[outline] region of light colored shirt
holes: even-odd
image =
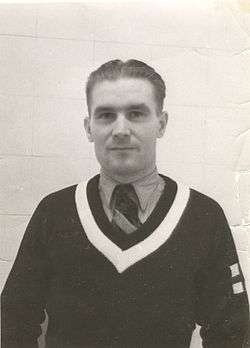
[[[162,177],[158,173],[156,167],[152,173],[129,184],[133,185],[139,200],[139,204],[138,215],[141,222],[144,223],[149,216],[153,210],[161,195],[165,187],[165,183]],[[112,194],[115,186],[122,183],[116,181],[101,170],[100,177],[99,186],[100,194],[103,205],[104,211],[111,222],[113,213],[112,199]]]

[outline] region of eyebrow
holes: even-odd
[[[106,105],[108,106],[101,106],[97,107],[94,111],[94,114],[96,114],[104,112],[113,111],[115,110],[113,106]]]
[[[148,112],[150,111],[149,107],[144,103],[140,103],[136,104],[130,104],[127,106],[125,106],[125,109],[129,111],[130,110],[138,110],[138,109],[143,111]],[[104,106],[99,106],[94,110],[94,114],[98,114],[104,112],[116,111],[115,110],[117,109],[113,106],[111,105],[102,105]]]
[[[136,109],[134,110],[142,110],[146,112],[149,112],[150,110],[150,108],[144,103],[138,103],[140,104],[135,104],[129,105],[127,109],[129,110],[133,109],[132,110]]]

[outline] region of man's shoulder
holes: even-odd
[[[222,206],[218,203],[216,199],[212,198],[211,196],[196,189],[180,182],[176,179],[177,190],[177,194],[179,189],[181,190],[184,186],[184,189],[189,191],[188,198],[185,203],[185,207],[183,211],[182,220],[183,221],[197,230],[199,230],[200,235],[204,234],[205,235],[215,236],[216,232],[221,233],[221,228],[228,230],[228,221]]]
[[[204,219],[208,222],[206,223],[211,223],[215,224],[218,223],[222,223],[224,224],[227,220],[223,209],[221,205],[213,198],[208,195],[197,190],[193,188],[190,188],[190,196],[187,208],[195,215],[197,219]]]
[[[74,209],[74,200],[75,192],[77,185],[78,184],[73,184],[75,185],[68,186],[52,192],[44,196],[40,201],[35,209],[33,213],[34,216],[38,215],[38,216],[42,214],[42,216],[50,216],[57,215],[60,211],[62,214],[70,209]]]
[[[209,195],[198,190],[192,187],[187,184],[180,181],[179,180],[172,177],[169,177],[165,175],[161,175],[164,179],[166,182],[171,183],[171,186],[176,185],[177,191],[182,189],[189,190],[189,198],[187,203],[187,207],[194,209],[206,211],[204,212],[210,212],[214,211],[215,212],[222,211],[222,208],[218,202],[213,198]]]
[[[74,185],[67,186],[57,190],[53,191],[46,195],[42,198],[41,203],[46,203],[59,201],[57,202],[65,202],[65,200],[67,200],[71,199],[74,195],[77,185],[78,184],[74,184]]]
[[[68,186],[62,188],[51,192],[43,197],[39,204],[39,206],[43,206],[41,207],[48,206],[52,207],[54,206],[58,208],[59,206],[66,207],[69,205],[72,206],[72,205],[75,201],[75,194],[77,187],[80,183],[75,183],[75,184]],[[89,183],[96,184],[96,178],[98,178],[98,175],[95,176],[90,178],[82,181],[81,183],[85,182],[87,184]]]
[[[222,211],[222,208],[220,204],[213,198],[209,195],[190,187],[190,203],[191,203],[202,209],[204,209],[207,211]]]
[[[211,196],[191,187],[190,188],[190,198],[201,205],[212,207],[216,209],[221,209],[221,207],[219,203],[213,198]]]

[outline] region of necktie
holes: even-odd
[[[112,224],[118,227],[128,234],[132,233],[141,226],[141,223],[138,216],[139,201],[136,193],[134,187],[130,184],[124,184],[116,186],[113,192],[112,198],[113,202],[113,213]]]

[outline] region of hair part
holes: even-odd
[[[141,61],[133,59],[130,59],[124,62],[122,60],[116,59],[107,62],[103,64],[96,70],[91,73],[87,81],[86,88],[86,96],[89,115],[90,115],[91,95],[95,85],[98,83],[106,80],[113,81],[117,80],[121,78],[134,78],[143,79],[148,81],[152,84],[158,109],[161,112],[163,108],[163,104],[166,94],[166,87],[164,82],[161,76],[151,67],[145,63]]]

